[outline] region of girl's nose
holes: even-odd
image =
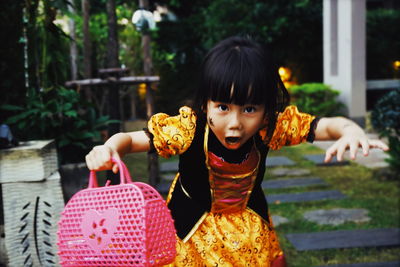
[[[229,119],[228,124],[228,128],[231,129],[241,129],[242,125],[241,121],[240,114],[236,113],[237,112],[232,112],[232,113]]]

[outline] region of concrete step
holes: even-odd
[[[266,166],[269,167],[286,166],[291,166],[295,165],[295,162],[286,157],[282,156],[269,156],[271,157],[267,157],[266,162]]]
[[[160,164],[160,172],[177,172],[179,168],[179,162],[177,161],[172,161],[168,162],[164,162]]]
[[[321,266],[317,266],[320,267],[399,267],[400,265],[400,261],[396,261],[394,262],[367,262],[363,263],[345,264],[340,264]]]
[[[388,229],[377,229],[355,230],[342,230],[322,232],[306,233],[300,233],[286,234],[286,237],[296,250],[300,251],[347,248],[366,247],[385,247],[400,246],[400,228],[390,228]]]
[[[299,178],[294,178],[280,179],[263,181],[261,185],[263,189],[278,189],[285,188],[300,187],[304,187],[317,185],[328,186],[328,185],[325,181],[318,177],[297,177]]]
[[[336,200],[346,198],[346,196],[339,191],[337,190],[326,190],[322,191],[316,191],[297,193],[272,194],[266,196],[268,203],[273,204],[285,203],[296,202],[319,201],[324,200]]]
[[[305,155],[304,158],[315,163],[318,166],[340,166],[349,164],[349,161],[345,160],[339,162],[336,157],[332,158],[332,160],[331,161],[326,163],[324,162],[325,156],[325,154],[314,154],[310,155]]]

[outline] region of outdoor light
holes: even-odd
[[[285,67],[280,67],[278,71],[280,76],[281,76],[282,81],[289,81],[291,77],[291,70],[289,68]]]
[[[296,84],[292,79],[292,72],[289,68],[281,66],[278,70],[279,76],[280,74],[281,79],[284,84],[286,88],[288,88]]]
[[[394,61],[393,64],[395,70],[400,70],[400,61],[396,60],[398,61]]]
[[[132,22],[136,27],[137,30],[141,32],[148,30],[156,29],[155,28],[155,21],[153,17],[153,15],[150,11],[142,9],[138,9],[140,10],[135,11],[132,18]]]

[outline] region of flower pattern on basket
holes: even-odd
[[[105,246],[111,243],[111,239],[116,230],[119,223],[119,213],[116,208],[108,209],[101,213],[93,209],[89,210],[83,215],[81,227],[82,227],[82,232],[87,242],[91,247],[94,250],[99,253],[101,253],[101,249]]]

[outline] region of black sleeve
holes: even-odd
[[[307,137],[307,142],[311,142],[310,143],[314,142],[315,136],[315,131],[317,127],[317,125],[320,119],[320,117],[317,117],[311,122],[310,129],[309,133]]]
[[[154,137],[152,133],[147,129],[149,128],[143,128],[143,130],[147,136],[148,136],[150,140],[149,139],[150,148],[151,149],[147,152],[150,153],[156,152],[156,151],[153,141]]]

